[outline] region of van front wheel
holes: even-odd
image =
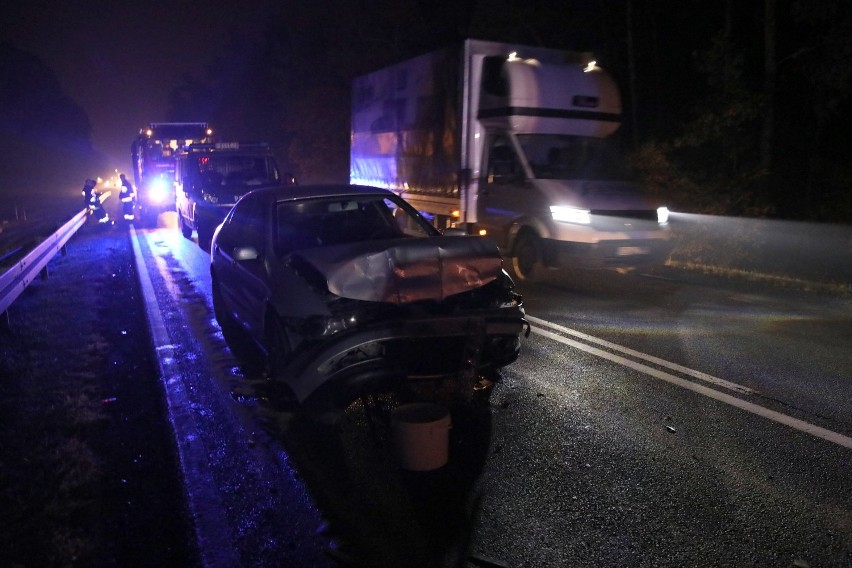
[[[512,264],[515,275],[521,280],[531,280],[535,278],[536,272],[541,270],[541,266],[542,257],[540,240],[538,236],[529,232],[525,232],[520,235],[515,245],[512,257]]]

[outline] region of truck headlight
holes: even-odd
[[[550,211],[554,221],[575,223],[580,224],[590,224],[591,222],[590,210],[561,206],[550,206]]]
[[[667,224],[669,217],[669,211],[667,207],[658,207],[657,212],[658,224]]]
[[[168,195],[166,181],[162,179],[155,179],[149,186],[148,195],[151,202],[159,204],[165,202]]]

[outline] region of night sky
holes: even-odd
[[[348,87],[353,76],[469,37],[593,52],[621,87],[626,117],[619,135],[631,150],[645,150],[642,175],[685,211],[849,222],[852,217],[852,169],[846,153],[852,138],[852,8],[848,0],[749,2],[710,2],[706,0],[353,0],[136,1],[96,1],[82,2],[27,1],[5,6],[0,15],[0,40],[39,58],[56,76],[65,94],[85,112],[91,127],[91,141],[109,168],[130,169],[130,141],[146,123],[170,120],[208,120],[221,136],[268,141],[294,165],[306,183],[326,170],[348,174]],[[774,87],[768,88],[764,38],[767,5],[777,6]],[[186,96],[178,109],[167,104],[178,86]],[[209,72],[217,57],[222,57],[215,74]],[[28,175],[33,166],[18,167]]]
[[[139,2],[102,0],[75,2],[19,0],[0,12],[0,39],[39,58],[57,74],[64,92],[86,112],[91,123],[94,148],[121,169],[128,167],[130,141],[148,123],[167,120],[167,97],[185,74],[201,79],[215,57],[227,51],[232,38],[260,37],[266,25],[279,11],[307,43],[327,38],[328,30],[342,24],[361,29],[353,34],[376,44],[386,41],[406,42],[417,36],[439,42],[456,33],[457,14],[474,13],[481,26],[488,27],[491,16],[498,13],[510,19],[518,34],[527,34],[536,27],[522,11],[550,20],[559,31],[558,38],[571,37],[571,48],[599,47],[617,38],[600,38],[605,29],[593,23],[587,14],[605,9],[610,4],[578,0],[570,2],[524,2],[522,9],[500,0],[432,0],[428,2],[380,0],[352,1],[294,0],[267,0],[151,1]],[[394,22],[392,31],[367,23],[372,18]],[[563,47],[534,34],[525,41],[548,41],[550,47]],[[554,22],[553,15],[574,23],[572,27]],[[397,41],[383,35],[404,37]],[[439,45],[428,45],[423,48],[434,49]]]
[[[54,2],[25,0],[4,5],[2,13],[2,39],[21,49],[37,56],[55,72],[66,94],[87,112],[92,128],[92,141],[96,149],[120,169],[129,168],[129,146],[132,138],[146,123],[165,120],[168,93],[183,74],[201,75],[220,44],[227,42],[232,30],[238,34],[251,33],[267,16],[275,1],[247,0],[238,2],[154,1],[139,2],[115,1]]]

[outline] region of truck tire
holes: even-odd
[[[214,228],[204,223],[198,222],[197,230],[198,240],[198,244],[201,249],[208,252],[210,251],[211,247]]]
[[[521,280],[530,281],[534,279],[541,270],[542,258],[542,249],[539,237],[531,232],[527,231],[520,234],[513,249],[512,258],[512,265],[515,275]]]
[[[185,239],[190,239],[192,235],[192,229],[187,224],[182,214],[178,211],[178,224],[182,234]]]
[[[146,208],[140,211],[140,215],[142,226],[146,228],[157,228],[157,224],[158,216],[156,211],[152,211]]]

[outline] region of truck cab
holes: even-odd
[[[654,265],[663,261],[669,250],[667,211],[644,196],[625,171],[624,160],[608,139],[564,134],[521,134],[501,129],[487,131],[478,188],[476,232],[491,237],[511,261],[515,274],[521,278],[531,278],[540,267],[570,266],[588,269],[619,268]]]
[[[187,146],[194,144],[211,143],[213,139],[213,131],[206,122],[177,122],[175,123],[151,123],[145,128],[140,129],[138,136],[133,140],[131,147],[131,155],[140,221],[144,226],[156,227],[160,213],[175,210],[175,199],[173,183],[176,158],[185,152]]]
[[[537,266],[571,266],[585,268],[616,268],[643,266],[660,263],[669,252],[667,210],[648,199],[632,180],[613,134],[619,129],[622,110],[619,92],[612,78],[594,63],[545,63],[535,58],[522,59],[516,56],[488,55],[481,59],[477,119],[484,145],[473,161],[480,160],[476,203],[470,203],[477,233],[491,236],[511,259],[514,271],[521,278],[533,277]]]
[[[199,246],[206,250],[210,244],[214,230],[222,221],[233,206],[242,196],[250,191],[264,187],[279,185],[283,183],[280,171],[268,145],[264,143],[221,142],[213,144],[198,144],[190,146],[185,154],[178,157],[175,167],[174,184],[179,228],[185,238],[190,239],[194,230],[197,234]]]

